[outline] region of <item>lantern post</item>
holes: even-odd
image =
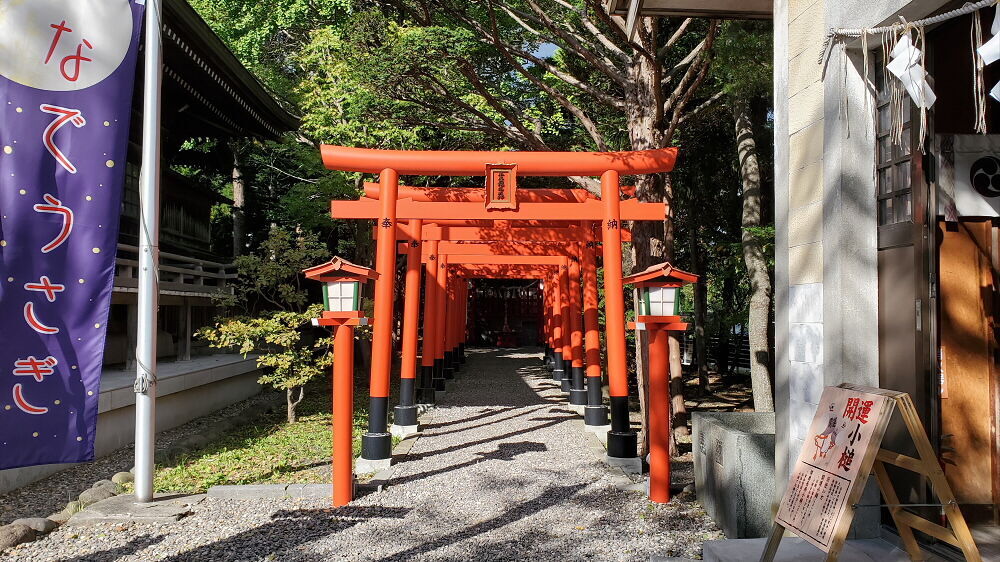
[[[649,330],[649,438],[650,446],[649,469],[649,497],[652,502],[665,503],[670,500],[670,441],[671,433],[669,350],[669,332],[683,332],[688,326],[679,315],[680,287],[698,280],[696,275],[675,269],[669,263],[661,263],[622,280],[624,284],[633,284],[639,291],[639,309],[634,328]]]
[[[354,326],[368,325],[368,319],[363,316],[360,303],[361,285],[366,282],[377,279],[379,275],[372,270],[336,257],[330,261],[304,271],[306,277],[323,283],[323,295],[324,311],[321,317],[313,320],[315,326],[331,326],[334,330],[333,385],[333,451],[332,456],[333,502],[334,506],[346,505],[353,500],[354,490],[353,469],[354,344]]]

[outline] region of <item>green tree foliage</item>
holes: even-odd
[[[333,339],[328,337],[311,341],[305,332],[310,325],[311,319],[321,316],[323,305],[313,305],[303,312],[283,311],[267,312],[255,317],[244,317],[228,319],[199,331],[199,335],[213,347],[225,349],[237,348],[244,356],[257,352],[257,366],[265,370],[258,382],[286,392],[287,419],[289,423],[296,423],[296,408],[304,398],[305,384],[314,378],[325,373],[332,364],[332,355],[329,350]]]
[[[332,363],[330,337],[313,338],[311,320],[321,315],[323,305],[308,306],[309,296],[301,271],[329,259],[328,249],[312,233],[291,233],[275,227],[257,252],[237,258],[236,262],[239,278],[232,297],[226,304],[240,311],[239,315],[222,319],[197,333],[213,347],[223,349],[236,349],[245,356],[251,353],[257,354],[257,366],[265,369],[258,382],[286,392],[287,417],[290,424],[296,421],[296,408],[304,397],[306,382],[323,373]]]

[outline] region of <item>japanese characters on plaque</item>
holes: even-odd
[[[10,2],[0,0],[0,283],[0,329],[5,343],[0,348],[0,469],[60,462],[75,462],[92,459],[105,335],[112,287],[136,58],[145,0],[37,0]]]
[[[486,206],[487,210],[504,209],[517,209],[516,191],[517,187],[516,178],[516,164],[487,164],[486,175]]]
[[[816,414],[811,424],[776,517],[776,522],[825,551],[829,550],[841,518],[848,515],[848,498],[856,483],[862,484],[867,478],[861,467],[872,465],[864,462],[866,455],[875,456],[882,439],[886,422],[894,407],[893,401],[885,396],[842,387],[827,387],[822,394]]]

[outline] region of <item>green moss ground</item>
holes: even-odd
[[[203,492],[213,485],[264,483],[321,483],[330,481],[331,437],[331,382],[326,378],[308,383],[304,400],[298,407],[298,422],[287,424],[284,402],[276,412],[259,417],[250,424],[236,428],[198,449],[156,467],[155,482],[157,492]],[[354,456],[360,454],[360,435],[366,430],[368,418],[368,373],[359,371],[355,377]],[[391,403],[395,403],[398,392],[398,376],[394,376]]]

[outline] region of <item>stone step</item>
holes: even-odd
[[[737,539],[710,541],[703,543],[703,560],[710,562],[758,562],[768,539],[758,538],[756,539]],[[848,540],[840,555],[840,560],[855,562],[908,562],[910,558],[905,551],[882,539]],[[823,562],[827,555],[811,544],[798,537],[785,537],[781,543],[774,562]],[[938,562],[945,559],[931,555],[926,560]]]

